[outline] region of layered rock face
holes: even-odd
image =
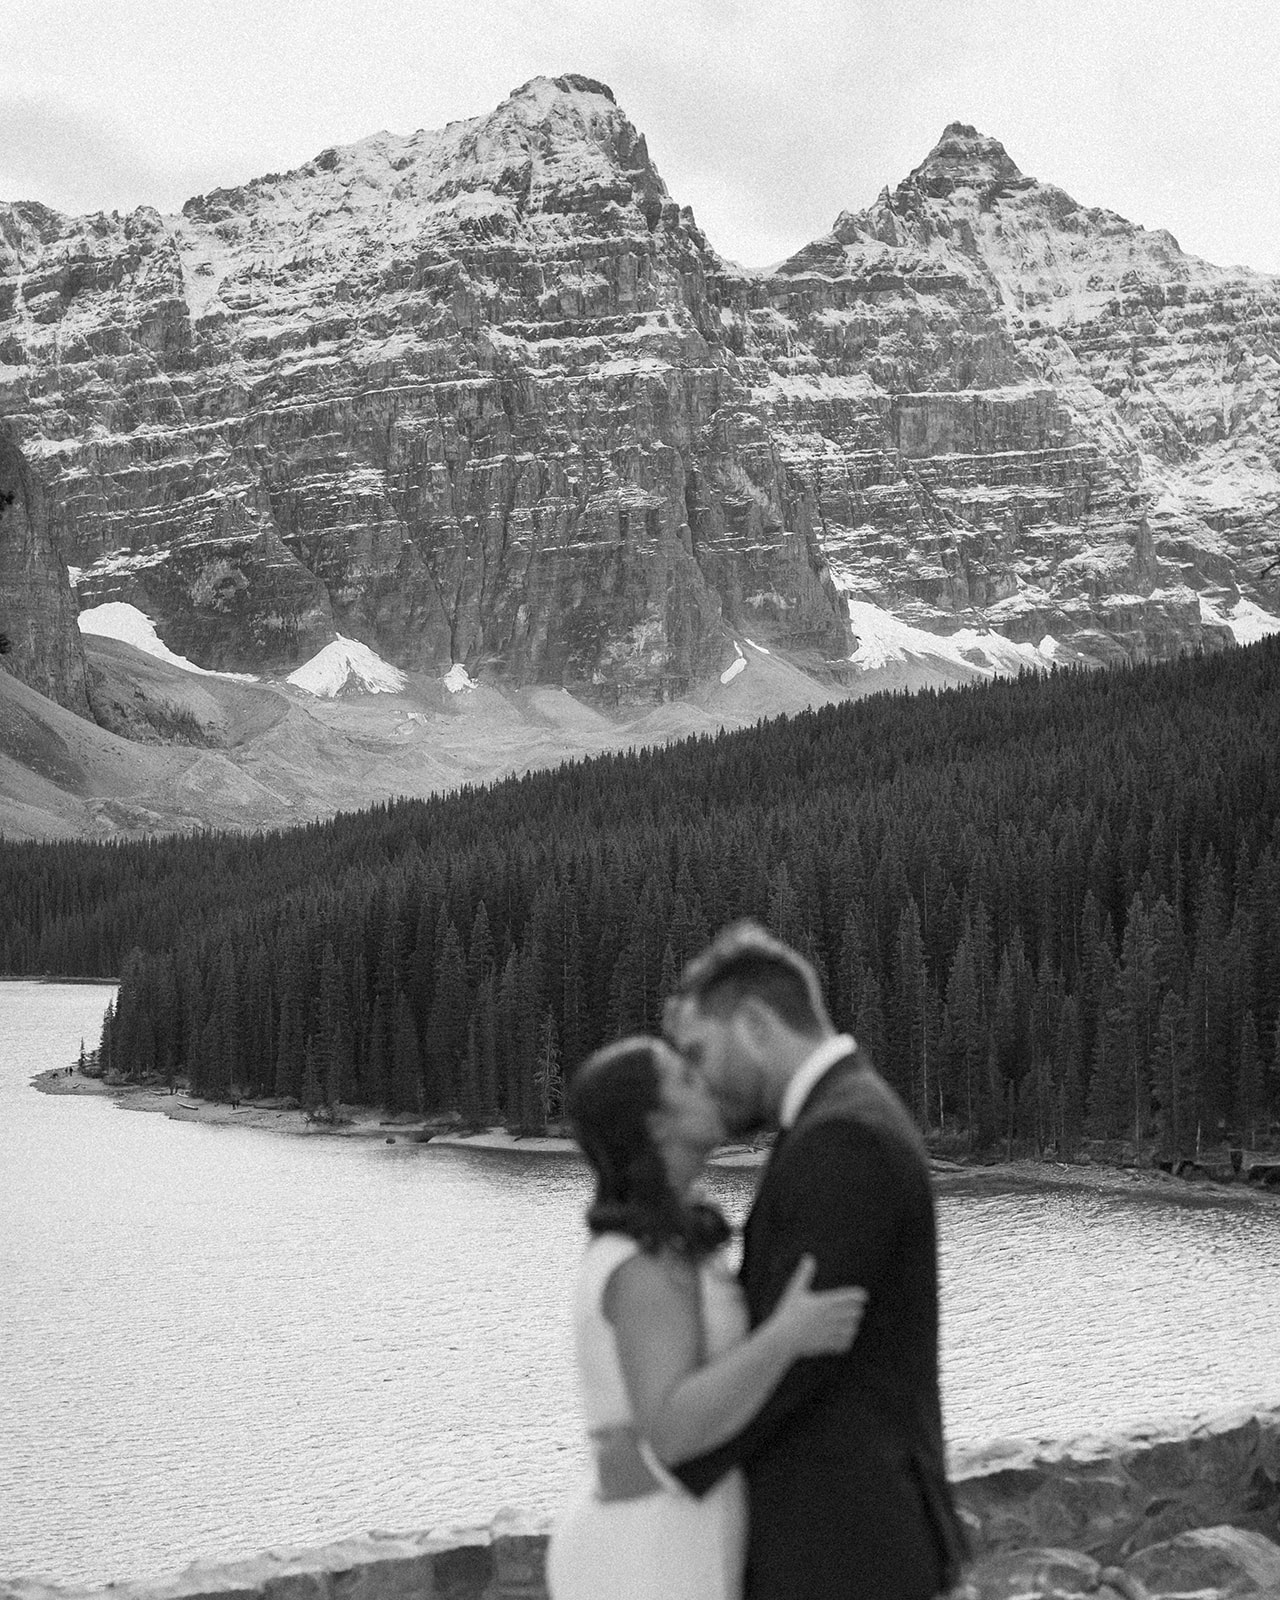
[[[742,279],[736,288],[733,340],[772,443],[813,506],[825,553],[847,591],[940,630],[970,619],[1024,641],[1050,634],[1094,660],[1155,657],[1249,633],[1258,607],[1280,611],[1280,279],[1239,269],[1225,271],[1183,254],[1168,232],[1149,231],[1024,176],[997,141],[954,123],[923,164],[865,212],[841,214],[831,232],[761,279]]]
[[[157,620],[166,645],[208,667],[288,668],[340,633],[367,641],[398,666],[438,672],[456,661],[518,682],[554,682],[604,700],[666,699],[734,659],[726,621],[809,652],[815,663],[848,655],[848,626],[809,523],[724,351],[706,280],[720,265],[688,213],[671,201],[639,137],[601,84],[570,77],[529,83],[488,117],[401,139],[383,133],[289,173],[189,201],[181,216],[66,219],[29,204],[0,208],[0,394],[42,465],[64,548],[81,568],[83,603],[127,599]]]
[[[43,695],[82,714],[88,714],[85,657],[76,624],[76,602],[68,581],[67,568],[52,540],[43,489],[14,442],[0,428],[0,629],[10,644],[1,666]]]
[[[1149,658],[1270,628],[1280,601],[1280,279],[1195,261],[1174,242],[1023,176],[1000,145],[957,123],[905,182],[770,273],[731,268],[668,194],[640,137],[602,84],[572,76],[528,83],[488,116],[405,138],[382,133],[297,169],[192,200],[178,216],[64,218],[32,202],[0,206],[0,403],[46,485],[54,537],[79,569],[82,605],[125,599],[153,618],[167,647],[205,667],[285,673],[339,635],[366,643],[400,668],[438,674],[456,662],[501,684],[557,683],[608,706],[678,697],[735,660],[735,637],[771,645],[830,682],[858,674],[848,598],[937,632],[997,630],[1045,659]]]

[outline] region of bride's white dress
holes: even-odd
[[[673,1478],[661,1489],[634,1499],[603,1501],[597,1496],[594,1478],[581,1498],[559,1519],[553,1531],[548,1554],[548,1580],[552,1600],[741,1600],[746,1531],[745,1484],[736,1470],[700,1499],[687,1494]],[[612,1272],[640,1247],[628,1236],[609,1232],[595,1237],[587,1247],[580,1267],[574,1307],[575,1341],[583,1410],[589,1434],[629,1425],[633,1418],[611,1326],[603,1313],[603,1292]],[[706,1356],[711,1361],[745,1337],[748,1321],[738,1284],[723,1268],[710,1261],[699,1268]]]

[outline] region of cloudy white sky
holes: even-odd
[[[1280,271],[1280,3],[1272,0],[619,0],[3,0],[5,68],[0,86],[0,199],[34,198],[72,213],[149,203],[173,211],[191,194],[304,162],[323,148],[385,128],[402,134],[485,112],[530,76],[576,71],[604,80],[640,129],[673,195],[690,206],[720,251],[752,266],[774,261],[829,228],[840,209],[861,207],[920,162],[949,120],[963,120],[1002,140],[1022,170],[1149,226],[1170,227],[1185,248],[1216,262]]]

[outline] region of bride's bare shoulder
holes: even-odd
[[[640,1249],[620,1262],[611,1273],[604,1288],[603,1307],[606,1317],[612,1322],[628,1319],[638,1311],[651,1310],[655,1305],[684,1306],[697,1296],[697,1268],[685,1257],[673,1251],[650,1252]]]

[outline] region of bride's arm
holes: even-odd
[[[845,1351],[856,1333],[865,1297],[857,1287],[810,1292],[815,1263],[807,1256],[800,1263],[773,1313],[746,1339],[705,1366],[702,1362],[701,1309],[697,1269],[686,1261],[641,1252],[621,1264],[607,1283],[603,1306],[614,1333],[637,1428],[661,1461],[669,1465],[704,1453],[738,1434],[756,1415],[798,1357]]]

